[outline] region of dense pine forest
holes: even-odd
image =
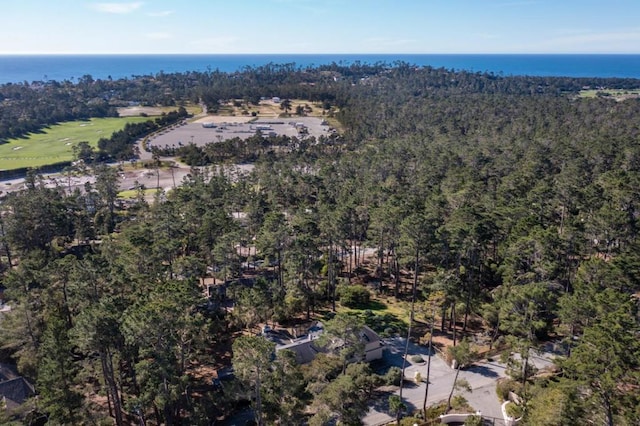
[[[638,89],[639,80],[515,77],[395,64],[334,65],[303,69],[290,65],[271,65],[230,74],[216,71],[142,76],[126,80],[94,80],[88,75],[78,81],[11,84],[0,86],[0,140],[18,137],[64,120],[116,114],[115,107],[132,100],[147,105],[203,104],[213,114],[227,101],[258,103],[263,96],[306,100],[339,124],[339,132],[329,137],[236,140],[202,148],[187,146],[174,153],[193,168],[178,188],[146,200],[143,191],[129,204],[118,200],[118,171],[101,163],[86,163],[97,179],[82,190],[47,186],[37,171],[27,175],[25,190],[3,195],[0,216],[1,283],[10,312],[0,313],[0,363],[15,365],[19,373],[33,383],[37,395],[14,410],[0,410],[1,424],[211,424],[250,406],[258,424],[358,424],[383,385],[398,385],[398,370],[379,372],[366,363],[346,363],[355,353],[344,350],[319,356],[310,364],[298,365],[292,356],[257,334],[265,323],[291,329],[313,319],[324,322],[327,335],[347,341],[366,324],[382,336],[400,335],[426,345],[428,328],[451,341],[449,357],[469,362],[470,342],[484,341],[488,355],[505,362],[511,379],[501,385],[519,395],[522,425],[640,424],[640,98],[580,97],[582,88]],[[547,341],[563,349],[552,372],[540,375],[528,360]],[[429,414],[403,411],[402,402],[391,398],[389,413],[415,421]],[[126,159],[136,155],[130,146],[112,154],[104,141],[106,157]],[[235,374],[220,386],[216,377],[232,367]],[[238,162],[251,162],[250,172],[235,170]],[[376,303],[396,306],[396,311],[372,309]]]

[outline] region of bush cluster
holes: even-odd
[[[362,286],[358,285],[342,285],[337,289],[338,293],[339,299],[342,305],[350,308],[361,307],[368,304],[370,300],[370,294],[369,290]]]

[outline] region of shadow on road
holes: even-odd
[[[479,374],[485,377],[492,378],[497,378],[499,377],[498,373],[484,365],[475,365],[472,367],[470,367],[466,369],[468,371]]]
[[[373,401],[369,401],[373,403],[369,406],[379,412],[384,413],[389,413],[389,397],[395,393],[393,392],[382,391],[375,393]]]
[[[389,397],[398,393],[390,392],[376,392],[373,403],[370,403],[369,408],[374,410],[380,413],[385,413],[392,417],[394,417],[390,414],[389,405]],[[418,408],[404,397],[402,402],[405,404],[404,414],[405,416],[409,413],[414,413]]]
[[[490,366],[496,369],[499,369],[503,370],[507,367],[505,365],[487,361],[483,363],[483,366]]]

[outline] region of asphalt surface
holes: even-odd
[[[497,379],[505,376],[505,366],[498,363],[485,362],[476,364],[460,371],[459,379],[466,379],[473,391],[469,393],[455,390],[454,395],[463,395],[476,410],[487,416],[501,418],[501,404],[495,391],[495,384]],[[403,401],[406,405],[409,413],[422,409],[426,383],[417,384],[412,380],[419,371],[424,381],[427,375],[428,348],[410,342],[405,373],[405,386],[403,390]],[[442,358],[433,354],[431,358],[430,381],[427,407],[447,399],[451,390],[455,376],[455,370],[448,366]],[[395,419],[388,414],[388,397],[370,403],[369,411],[363,419],[364,425],[373,426],[387,424]],[[384,340],[387,347],[384,357],[386,362],[390,365],[401,367],[406,339],[398,337]],[[413,355],[421,355],[425,362],[417,364],[410,362]],[[399,394],[399,389],[388,395]]]
[[[159,148],[176,147],[192,143],[202,147],[209,143],[214,143],[237,137],[241,139],[246,139],[255,135],[259,128],[263,135],[267,136],[272,132],[276,135],[283,135],[291,137],[301,137],[293,124],[302,123],[308,129],[308,135],[318,137],[322,135],[329,136],[329,126],[322,124],[323,119],[316,117],[260,118],[254,123],[248,122],[251,117],[205,117],[194,121],[182,123],[151,137],[148,142],[149,149],[154,146]],[[140,156],[142,160],[151,158],[150,153],[145,152],[140,145]],[[202,126],[206,123],[216,124],[215,128]],[[221,121],[226,118],[228,121]]]
[[[506,377],[506,366],[500,362],[484,360],[476,363],[460,371],[458,380],[465,379],[471,387],[471,392],[454,390],[454,395],[462,395],[475,410],[481,412],[485,418],[493,418],[495,426],[504,424],[500,401],[496,393],[496,381],[501,378]],[[424,399],[428,352],[426,347],[410,343],[405,371],[405,387],[403,391],[403,401],[408,407],[407,414],[422,409]],[[455,370],[448,366],[442,358],[433,354],[431,360],[430,382],[427,407],[447,399],[451,390],[455,376]],[[363,419],[363,424],[370,426],[376,426],[386,424],[395,420],[388,414],[388,396],[394,394],[399,395],[399,389],[385,397],[371,402],[368,413]],[[553,357],[564,355],[563,350],[556,345],[549,343],[543,347],[541,352],[531,351],[529,360],[539,371],[553,366]],[[405,349],[406,339],[401,337],[397,337],[384,340],[387,347],[383,358],[388,365],[402,367],[402,357]],[[418,364],[410,362],[413,355],[421,355],[425,362]],[[420,372],[424,382],[417,384],[413,380],[416,371]]]

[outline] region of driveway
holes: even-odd
[[[469,393],[456,391],[453,395],[462,394],[475,409],[490,417],[502,418],[500,403],[495,391],[495,383],[498,378],[505,377],[505,366],[495,362],[481,362],[460,371],[459,378],[467,380],[474,392]],[[421,355],[426,362],[429,356],[427,348],[413,343],[409,343],[408,359],[405,370],[405,386],[403,390],[403,400],[410,412],[422,409],[426,384],[423,382],[417,385],[412,379],[418,371],[426,381],[427,362],[416,364],[409,361],[413,355]],[[427,406],[434,404],[447,399],[451,390],[455,376],[455,370],[451,368],[439,356],[431,355],[431,361],[430,382]],[[363,419],[364,424],[370,426],[382,425],[390,422],[395,419],[388,414],[388,402],[385,400],[372,402],[368,413]],[[402,356],[404,352],[406,341],[404,337],[385,339],[386,349],[384,357],[388,365],[402,367]],[[397,389],[393,394],[400,394]]]

